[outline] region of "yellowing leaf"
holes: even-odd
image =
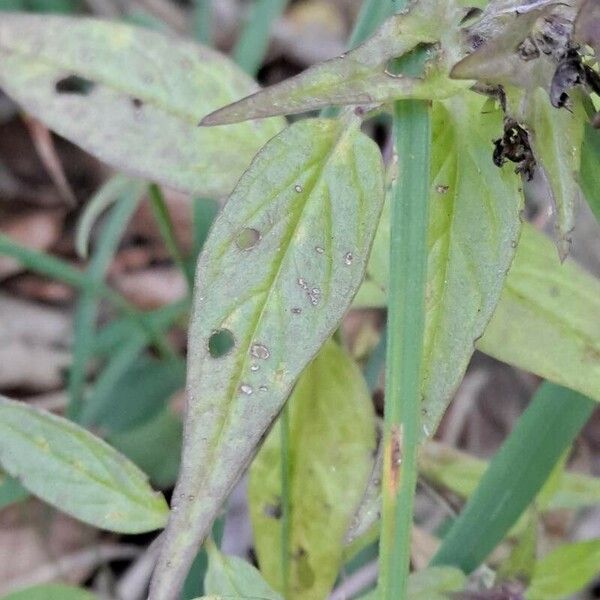
[[[296,123],[267,144],[256,157],[216,221],[199,260],[188,356],[188,403],[182,469],[174,497],[174,506],[150,596],[152,600],[168,600],[175,597],[198,542],[203,539],[223,500],[251,460],[267,430],[278,415],[298,376],[337,326],[361,283],[383,201],[383,169],[378,147],[359,130],[359,121],[308,120]],[[217,352],[219,344],[227,350],[224,355]]]
[[[197,123],[208,113],[257,89],[256,84],[228,59],[213,50],[155,32],[122,24],[90,19],[42,15],[3,14],[0,24],[0,87],[27,110],[63,136],[118,169],[191,192],[215,196],[228,193],[260,147],[283,127],[283,121],[278,119],[213,130],[198,128]]]
[[[53,506],[85,522],[104,529],[126,533],[139,533],[164,527],[167,515],[167,506],[162,495],[151,490],[143,473],[123,456],[107,444],[84,429],[65,419],[30,407],[25,404],[0,397],[0,466],[31,492]]]
[[[290,558],[289,599],[319,600],[326,597],[335,580],[342,562],[343,541],[357,507],[363,495],[372,466],[372,454],[375,447],[375,424],[371,398],[359,369],[346,353],[333,342],[328,342],[301,376],[289,400],[290,510],[290,547],[286,550]],[[278,425],[271,433],[251,467],[248,491],[255,546],[261,570],[269,582],[277,589],[283,590],[281,556],[281,460],[280,431]]]
[[[536,564],[531,584],[525,594],[526,600],[560,600],[580,590],[597,575],[600,562],[600,539],[560,546],[548,554]]]

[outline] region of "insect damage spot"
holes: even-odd
[[[251,228],[243,228],[236,238],[236,244],[240,250],[249,250],[256,246],[261,239],[261,235],[259,231],[255,229]]]
[[[141,99],[134,97],[132,99],[131,97],[131,102],[134,107],[134,108],[139,109],[144,105],[144,103]]]
[[[92,81],[76,75],[70,75],[57,81],[55,85],[55,89],[58,94],[72,94],[86,96],[91,93],[96,84]]]
[[[221,329],[213,332],[208,341],[208,347],[209,353],[212,358],[219,358],[224,356],[230,352],[235,345],[235,339],[231,331],[225,329]]]
[[[502,167],[507,160],[517,164],[515,172],[526,176],[528,180],[532,180],[536,164],[529,140],[528,132],[520,125],[515,121],[511,119],[506,119],[504,127],[504,133],[502,137],[494,141],[493,161],[496,166]]]

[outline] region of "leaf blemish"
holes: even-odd
[[[208,341],[208,347],[209,353],[212,358],[221,358],[230,352],[235,345],[235,339],[232,332],[226,329],[221,329],[212,333]]]
[[[261,235],[259,231],[253,228],[243,228],[236,238],[236,244],[241,251],[249,250],[256,246],[261,239]]]
[[[58,80],[55,85],[55,89],[58,94],[72,94],[86,96],[91,93],[96,84],[91,80],[75,75],[72,75],[65,77]]]
[[[400,467],[402,460],[401,449],[402,435],[398,425],[392,426],[388,450],[389,454],[388,461],[389,459],[390,478],[388,479],[390,486],[389,493],[393,495],[399,487]]]
[[[265,360],[269,358],[270,352],[268,348],[264,344],[256,343],[251,346],[250,352],[251,356],[258,359]]]

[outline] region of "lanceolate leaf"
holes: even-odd
[[[256,84],[231,62],[217,52],[184,40],[177,40],[159,33],[127,25],[80,18],[10,14],[3,15],[0,25],[0,87],[29,111],[59,133],[116,168],[188,191],[208,195],[221,195],[229,192],[258,149],[282,128],[283,121],[275,120],[211,130],[198,128],[197,124],[202,117],[219,107],[256,90]]]
[[[68,420],[29,407],[25,404],[0,397],[0,464],[3,469],[17,479],[28,490],[53,506],[85,522],[101,528],[124,533],[139,533],[164,527],[167,515],[167,506],[161,494],[152,491],[144,474],[123,456],[104,442]]]
[[[207,545],[208,559],[208,568],[204,581],[205,594],[212,594],[216,597],[222,597],[227,599],[248,598],[260,600],[282,600],[281,596],[271,589],[258,570],[247,562],[237,557],[223,555],[211,540]]]
[[[372,465],[372,454],[375,447],[375,424],[371,398],[359,369],[346,353],[333,342],[328,342],[302,375],[289,399],[290,507],[290,547],[286,549],[290,562],[289,599],[319,600],[326,597],[334,583],[342,562],[343,541],[365,489]],[[248,492],[255,545],[261,571],[276,589],[283,590],[281,555],[281,461],[280,432],[278,427],[272,431],[251,467]]]
[[[216,221],[199,260],[188,357],[188,405],[182,470],[174,498],[175,502],[151,593],[152,600],[168,600],[175,597],[199,541],[203,539],[223,500],[251,460],[261,440],[280,411],[297,377],[336,327],[360,285],[383,201],[383,172],[380,154],[375,144],[359,131],[358,122],[319,120],[299,121],[267,144],[256,157]]]
[[[600,282],[569,261],[561,265],[550,240],[530,226],[524,226],[518,251],[505,284],[500,301],[492,319],[477,347],[484,352],[498,359],[580,392],[600,402],[600,290]]]
[[[366,105],[380,103],[402,98],[445,98],[465,88],[466,84],[449,80],[447,74],[461,52],[456,27],[465,11],[450,0],[424,0],[411,6],[410,11],[393,16],[366,42],[348,53],[310,68],[301,74],[208,115],[202,122],[206,125],[232,123],[252,118],[303,112],[333,105]],[[433,51],[422,77],[406,77],[394,74],[387,70],[389,61],[404,55],[420,44],[433,44],[441,41],[443,52]]]
[[[426,294],[425,371],[423,389],[424,434],[432,433],[461,379],[473,352],[475,342],[482,334],[498,302],[506,273],[512,261],[520,229],[519,212],[523,203],[518,180],[509,166],[499,169],[492,162],[490,141],[502,127],[502,118],[499,112],[483,113],[483,100],[474,95],[466,96],[434,104],[432,115],[432,175],[430,209],[428,279]],[[388,269],[389,223],[382,219],[368,271],[372,279],[387,287]]]

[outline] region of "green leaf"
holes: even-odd
[[[450,491],[463,499],[468,498],[475,490],[489,465],[485,461],[445,445],[433,442],[429,442],[422,447],[419,459],[419,473],[436,486],[440,486]],[[565,509],[575,509],[593,506],[600,503],[600,478],[589,476],[579,473],[560,470],[554,487],[543,505],[544,510]]]
[[[455,566],[468,573],[476,569],[516,523],[519,517],[537,495],[563,454],[569,447],[594,410],[595,402],[570,390],[545,382],[536,393],[533,399],[488,467],[477,488],[443,540],[441,545],[431,562],[434,566],[445,565]]]
[[[124,457],[104,442],[68,420],[8,399],[0,396],[0,464],[4,470],[17,479],[27,489],[48,503],[78,519],[100,528],[125,533],[138,533],[158,529],[164,525],[167,514],[167,506],[161,494],[152,491],[144,474]]]
[[[369,478],[375,446],[375,424],[371,397],[358,367],[338,345],[329,341],[301,376],[289,401],[289,427],[290,545],[286,552],[290,558],[289,599],[324,599],[333,585],[342,563],[343,542]],[[251,466],[248,488],[249,506],[256,550],[261,571],[274,588],[283,590],[281,555],[281,454],[280,433],[278,425],[271,433]]]
[[[581,589],[597,575],[600,562],[600,539],[562,545],[549,553],[536,564],[531,585],[525,593],[526,600],[558,600],[575,593]]]
[[[483,333],[497,305],[505,278],[514,254],[520,229],[519,213],[523,202],[518,179],[509,167],[498,169],[491,160],[491,140],[502,128],[502,117],[500,112],[483,112],[484,100],[475,95],[434,103],[432,114],[432,162],[429,237],[428,279],[426,292],[425,371],[423,386],[423,405],[425,434],[432,433],[463,376],[474,349],[474,343]],[[389,270],[389,217],[386,209],[379,228],[368,268],[369,277],[386,290]]]
[[[359,130],[359,121],[305,120],[295,124],[267,144],[255,159],[214,224],[199,261],[188,356],[188,389],[190,394],[186,425],[186,438],[180,480],[174,496],[177,510],[173,512],[155,579],[154,598],[164,600],[173,596],[189,565],[190,552],[205,535],[223,500],[255,454],[262,438],[279,413],[297,378],[338,324],[362,281],[383,200],[383,173],[381,157],[377,145]],[[229,341],[228,353],[217,358],[215,353],[217,341]]]
[[[256,90],[256,84],[228,59],[213,50],[156,32],[128,25],[81,18],[11,14],[3,16],[0,26],[0,85],[7,94],[58,133],[120,170],[191,192],[212,196],[227,194],[259,148],[282,128],[284,122],[280,119],[211,130],[197,128],[197,124],[206,113]]]
[[[29,497],[29,492],[19,484],[19,482],[13,478],[2,473],[0,473],[0,510],[5,507],[17,502],[19,502]]]
[[[560,264],[552,241],[526,224],[523,229],[517,253],[502,293],[501,300],[484,335],[477,343],[478,349],[502,361],[557,383],[572,388],[600,402],[600,282],[570,261]]]
[[[100,394],[91,394],[85,406],[95,403],[95,409],[91,418],[92,413],[84,414],[87,418],[83,421],[85,425],[94,425],[113,432],[125,431],[148,422],[165,408],[170,397],[185,386],[185,363],[179,358],[160,360],[145,356],[141,356],[128,363],[128,368],[114,383],[112,387],[104,386]]]
[[[466,584],[466,577],[460,570],[450,567],[430,567],[420,571],[411,573],[408,580],[408,600],[447,600],[454,593],[462,591]],[[360,600],[379,600],[379,596],[377,590],[373,590],[372,592],[360,597]]]
[[[577,180],[581,161],[581,149],[583,138],[585,121],[581,102],[574,101],[572,111],[555,109],[552,105],[545,90],[538,89],[530,95],[526,117],[529,128],[529,137],[535,158],[547,178],[557,212],[556,225],[559,255],[562,261],[568,256],[571,245],[571,234],[574,227],[574,204],[580,192]]]
[[[447,74],[460,53],[456,26],[463,13],[454,2],[431,0],[425,0],[412,6],[411,10],[391,17],[382,25],[372,37],[355,49],[338,57],[311,67],[300,74],[216,111],[203,119],[202,124],[208,126],[239,122],[248,119],[310,111],[333,105],[366,105],[390,102],[395,99],[412,98],[446,98],[468,87],[465,83],[448,80]],[[421,44],[433,44],[441,40],[445,51],[433,51],[422,77],[400,76],[387,70],[389,61],[408,53]]]
[[[258,570],[247,562],[237,557],[223,555],[216,547],[213,541],[206,543],[208,555],[208,568],[204,582],[205,594],[211,594],[217,597],[232,598],[239,598],[267,600],[282,600],[281,596],[271,589]]]
[[[585,129],[585,133],[581,153],[580,184],[584,195],[588,203],[598,222],[600,223],[600,132],[592,127],[588,124]]]
[[[3,596],[1,600],[96,600],[96,596],[84,589],[61,584],[47,584],[23,589]]]
[[[171,488],[175,484],[179,470],[183,428],[179,420],[167,408],[152,419],[137,427],[127,431],[117,432],[109,434],[107,440],[111,445],[130,459],[148,476],[154,485],[161,489]]]

